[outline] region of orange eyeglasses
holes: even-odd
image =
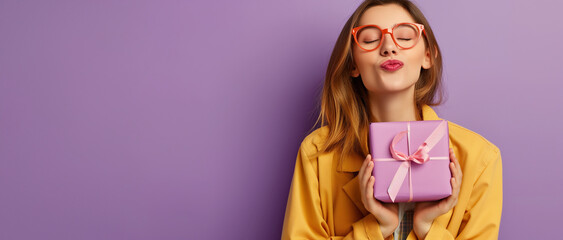
[[[385,34],[389,33],[394,41],[395,45],[401,49],[409,49],[414,47],[418,42],[423,32],[426,37],[426,33],[424,29],[424,25],[416,23],[400,23],[395,25],[391,28],[383,29],[376,25],[364,25],[352,29],[352,34],[357,45],[362,49],[366,51],[372,51],[378,48],[382,44],[381,40]]]

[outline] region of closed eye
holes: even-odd
[[[374,43],[380,40],[378,39],[371,41],[364,41],[365,44],[369,44]]]

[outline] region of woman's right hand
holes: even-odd
[[[370,154],[368,154],[362,165],[362,166],[359,172],[359,180],[362,202],[364,206],[370,213],[374,215],[380,225],[380,229],[384,238],[390,236],[398,226],[399,222],[398,215],[398,205],[390,203],[381,203],[380,201],[376,200],[373,193],[375,180],[371,173],[372,173],[374,164]]]

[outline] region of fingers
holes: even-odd
[[[449,165],[452,176],[450,180],[451,185],[452,189],[452,195],[445,199],[444,198],[444,203],[442,206],[444,207],[443,211],[449,211],[449,209],[453,208],[457,203],[458,198],[460,190],[461,182],[462,179],[461,174],[461,168],[458,160],[456,157],[454,152],[452,148],[450,148],[450,157],[451,161]]]
[[[460,188],[460,182],[456,179],[454,178],[453,180],[454,184],[455,188],[454,186],[454,191],[452,195],[455,195],[456,197],[456,201],[457,199],[458,194],[459,196]]]
[[[362,202],[367,210],[373,214],[376,212],[377,202],[373,196],[373,190],[375,179],[371,175],[373,167],[373,163],[371,160],[371,155],[368,154],[358,174]]]
[[[458,181],[454,178],[451,179],[452,191],[452,195],[447,198],[447,209],[448,211],[456,205],[458,200],[460,190],[460,186]]]
[[[370,155],[368,154],[361,167],[357,177],[359,178],[359,185],[360,191],[362,198],[361,198],[363,203],[367,210],[367,205],[365,204],[369,203],[365,200],[367,200],[364,196],[366,193],[366,186],[369,185],[366,181],[368,180],[364,178],[365,172],[367,172],[367,170],[366,169],[370,161]]]
[[[366,192],[365,192],[367,200],[373,198],[374,190],[374,184],[375,180],[373,176],[370,176],[368,183],[366,187]]]
[[[451,147],[450,150],[450,155],[453,163],[454,163],[456,171],[455,170],[456,176],[456,181],[457,181],[459,185],[461,185],[462,179],[463,174],[462,173],[461,167],[459,161],[455,155],[455,153]]]
[[[451,208],[457,204],[457,202],[460,190],[462,177],[461,167],[457,158],[452,148],[450,148],[450,157],[451,161],[450,165],[450,169],[452,173],[451,183],[452,189],[452,194],[451,196],[447,198],[448,206],[448,208]]]
[[[358,172],[359,176],[363,176],[363,172],[365,171],[365,167],[366,168],[370,158],[370,154],[368,154],[364,160],[364,162],[363,162],[359,172],[359,174]]]
[[[365,170],[362,172],[358,174],[360,174],[359,179],[362,183],[366,183],[371,175],[373,168],[373,162],[371,159],[371,155],[368,154],[367,158],[366,156],[366,161],[364,161],[364,165],[365,163],[366,165],[363,170]]]
[[[452,179],[456,179],[458,175],[458,173],[454,163],[452,161],[449,165],[451,173],[452,173]],[[453,185],[452,186],[453,188]]]
[[[452,178],[452,183],[453,181],[452,187],[453,185],[453,190],[452,195],[456,196],[456,199],[458,195],[459,195],[461,183],[458,179],[454,178]]]

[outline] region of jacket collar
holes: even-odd
[[[363,162],[366,156],[360,156],[354,155],[345,159],[340,159],[339,164],[338,162],[337,170],[343,172],[359,172],[360,169]],[[422,117],[424,121],[431,120],[442,120],[431,107],[425,104],[422,107]],[[451,147],[451,143],[450,141],[450,145]]]

